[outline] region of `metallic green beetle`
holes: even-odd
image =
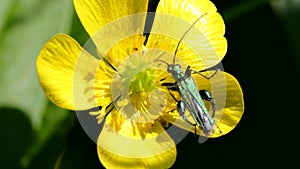
[[[168,64],[167,62],[160,60],[156,60],[163,62],[168,65],[167,70],[172,76],[176,82],[174,83],[164,83],[161,85],[167,87],[171,95],[177,102],[177,109],[180,115],[184,120],[190,124],[195,126],[195,125],[199,126],[205,135],[210,135],[214,133],[214,124],[218,127],[215,123],[213,118],[215,114],[215,102],[210,93],[206,90],[199,90],[191,76],[192,71],[189,65],[184,74],[180,65],[175,63],[175,57],[181,42],[190,29],[206,14],[204,14],[193,23],[181,38],[178,43],[173,57],[173,64]],[[185,115],[185,109],[188,109],[192,116],[196,124],[189,121]],[[180,101],[177,100],[170,91],[171,90],[178,91],[180,95],[182,100]],[[197,73],[202,76],[208,79],[212,78],[216,74],[218,70],[218,68],[212,75],[208,77],[200,73],[203,71],[193,71],[193,73]],[[211,101],[210,102],[212,108],[211,116],[203,100]],[[207,70],[202,70],[205,71]]]

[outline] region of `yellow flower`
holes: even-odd
[[[37,59],[37,69],[41,86],[49,99],[58,106],[70,110],[74,110],[79,113],[85,110],[97,118],[99,123],[104,122],[104,126],[98,138],[97,143],[98,156],[103,165],[108,168],[168,168],[172,166],[176,158],[176,146],[174,141],[165,130],[169,122],[186,130],[202,135],[200,128],[189,124],[182,119],[176,109],[176,102],[167,89],[160,84],[174,82],[172,76],[166,72],[166,66],[163,62],[172,63],[173,56],[179,40],[196,20],[200,18],[184,38],[179,46],[176,56],[176,63],[181,64],[183,71],[188,65],[193,70],[203,70],[218,64],[225,55],[227,48],[227,42],[224,37],[225,27],[221,16],[217,13],[214,5],[208,0],[160,0],[150,34],[146,41],[144,34],[144,28],[150,27],[145,24],[147,14],[148,0],[74,0],[75,9],[83,25],[97,48],[97,56],[93,56],[79,45],[74,39],[67,35],[61,34],[56,35],[44,45]],[[216,103],[216,111],[214,119],[220,131],[216,130],[210,137],[218,137],[231,131],[238,123],[244,111],[242,91],[236,79],[229,74],[219,70],[214,77],[209,80],[197,74],[191,74],[199,89],[204,89],[210,91]],[[172,91],[173,96],[180,100],[178,92]],[[187,119],[193,121],[190,114],[186,112]],[[202,72],[207,75],[214,73],[214,71]],[[211,107],[208,102],[206,107]]]

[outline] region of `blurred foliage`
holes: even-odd
[[[300,0],[273,0],[271,4],[275,13],[279,18],[282,26],[284,30],[284,35],[285,35],[289,50],[292,54],[295,62],[295,66],[300,67],[300,47],[299,49],[300,41]],[[300,78],[300,69],[297,69],[299,76]]]
[[[290,99],[284,104],[285,98],[291,97],[299,92],[300,58],[299,44],[300,34],[300,0],[234,0],[230,1],[218,0],[212,0],[225,20],[226,26],[226,37],[229,43],[228,52],[223,62],[225,70],[235,76],[239,80],[244,91],[246,111],[240,123],[233,132],[219,139],[211,139],[202,145],[198,144],[194,135],[190,134],[178,145],[178,158],[173,168],[182,168],[190,165],[197,168],[204,165],[239,168],[244,164],[252,164],[243,156],[253,153],[257,155],[250,160],[269,163],[264,157],[284,149],[279,147],[273,147],[268,143],[275,140],[283,143],[283,139],[273,138],[287,132],[286,130],[278,131],[284,120],[276,117],[290,117],[295,110],[293,106],[271,106],[275,105],[297,105],[297,100]],[[83,131],[78,122],[74,113],[58,108],[46,99],[39,85],[35,65],[36,58],[45,42],[57,33],[66,33],[75,38],[83,46],[88,38],[74,10],[71,0],[0,0],[0,87],[1,91],[0,102],[0,129],[1,133],[0,148],[1,152],[0,163],[0,168],[15,169],[47,169],[102,168],[97,156],[96,146]],[[148,11],[154,11],[158,0],[152,0]],[[273,165],[280,161],[272,160]],[[277,130],[271,129],[275,125]],[[295,124],[290,122],[289,127]],[[283,92],[277,91],[284,88]],[[255,148],[250,147],[253,143]],[[260,144],[255,144],[256,140]]]
[[[40,88],[36,74],[35,61],[40,49],[47,40],[53,35],[59,32],[69,32],[71,22],[70,22],[73,12],[72,3],[68,1],[62,2],[58,0],[52,1],[35,0],[31,1],[21,0],[2,0],[0,4],[1,7],[6,6],[7,10],[3,10],[0,18],[4,18],[0,22],[0,34],[1,38],[0,51],[0,60],[1,66],[0,70],[1,74],[0,79],[0,87],[2,91],[2,97],[0,97],[0,105],[13,107],[22,110],[29,118],[34,128],[38,128],[41,124],[43,116],[42,112],[47,103],[47,101]]]

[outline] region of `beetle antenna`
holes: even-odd
[[[183,35],[179,41],[176,47],[176,48],[173,58],[173,64],[175,64],[175,57],[176,55],[180,44],[183,39],[193,26],[203,17],[208,13],[205,13],[202,15],[195,21],[194,22],[187,30]]]
[[[155,62],[158,61],[162,62],[163,63],[164,63],[169,66],[170,64],[162,60],[158,59],[156,59]]]

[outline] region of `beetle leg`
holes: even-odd
[[[162,83],[161,86],[166,86],[170,94],[175,101],[178,102],[178,101],[175,97],[171,92],[170,90],[174,91],[178,91],[177,85],[176,82],[174,83]]]
[[[174,91],[178,91],[176,82],[174,83],[162,83],[161,86],[165,86],[169,89]]]
[[[219,126],[215,123],[215,124],[219,131],[219,133],[223,135],[223,133]]]
[[[197,71],[191,70],[193,74],[196,73],[197,73],[203,77],[209,80],[210,79],[216,75],[216,73],[221,69],[216,69],[214,73],[209,76],[207,76],[201,73],[202,72],[204,72],[208,70]]]
[[[189,65],[186,69],[185,73],[185,77],[191,77],[191,70]]]
[[[193,126],[197,125],[189,121],[185,115],[184,116],[185,112],[185,107],[184,102],[180,101],[178,101],[177,104],[177,110],[182,118],[188,123]]]
[[[202,99],[210,102],[212,109],[212,117],[216,116],[215,115],[215,102],[209,91],[205,90],[199,90],[199,93]]]

